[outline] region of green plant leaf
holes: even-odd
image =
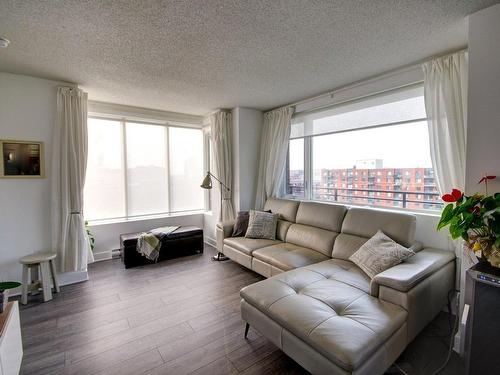
[[[500,248],[500,237],[497,237],[495,241],[495,243],[494,243],[497,248]]]
[[[20,284],[22,283],[17,282],[0,282],[0,291],[16,288],[22,285]]]
[[[444,227],[449,224],[450,221],[453,217],[454,206],[451,202],[443,209],[440,220],[437,227],[437,230],[441,230]]]
[[[493,214],[498,213],[500,213],[500,207],[495,207],[497,208],[494,208],[488,211],[484,212],[484,216],[489,216],[493,217]]]

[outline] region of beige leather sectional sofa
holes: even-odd
[[[269,339],[302,366],[313,374],[383,374],[421,330],[425,327],[446,304],[448,292],[454,288],[455,270],[455,256],[453,252],[427,248],[421,250],[408,260],[377,275],[371,280],[365,273],[348,259],[364,242],[380,230],[402,245],[409,247],[414,245],[416,218],[411,214],[320,203],[269,199],[264,208],[280,215],[276,240],[251,239],[242,237],[230,238],[233,223],[220,223],[217,227],[217,249],[235,261],[269,278],[242,289],[241,313],[244,320]]]

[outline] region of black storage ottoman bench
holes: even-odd
[[[190,255],[203,253],[204,242],[203,241],[203,230],[194,226],[181,226],[163,238],[160,252],[159,253],[158,262],[169,259]],[[122,261],[127,269],[128,268],[145,265],[156,263],[139,254],[136,248],[138,238],[142,232],[134,233],[120,235],[120,250]]]

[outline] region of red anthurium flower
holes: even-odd
[[[443,201],[451,203],[454,202],[458,201],[462,197],[463,193],[459,190],[457,189],[453,189],[451,193],[452,194],[446,194],[442,196]]]
[[[496,179],[497,176],[489,175],[487,175],[480,179],[481,180],[477,183],[487,182],[485,181],[490,180]]]
[[[475,207],[470,207],[467,211],[470,213],[472,213],[476,215],[479,214],[480,210],[479,206],[473,206]]]

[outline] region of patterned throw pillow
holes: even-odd
[[[349,259],[364,271],[371,279],[376,275],[400,263],[404,260],[414,255],[414,252],[400,245],[379,230],[375,235],[361,246]]]
[[[270,239],[274,240],[276,236],[276,231],[278,216],[280,215],[259,211],[250,210],[250,211],[248,228],[244,237],[251,238],[266,239]]]

